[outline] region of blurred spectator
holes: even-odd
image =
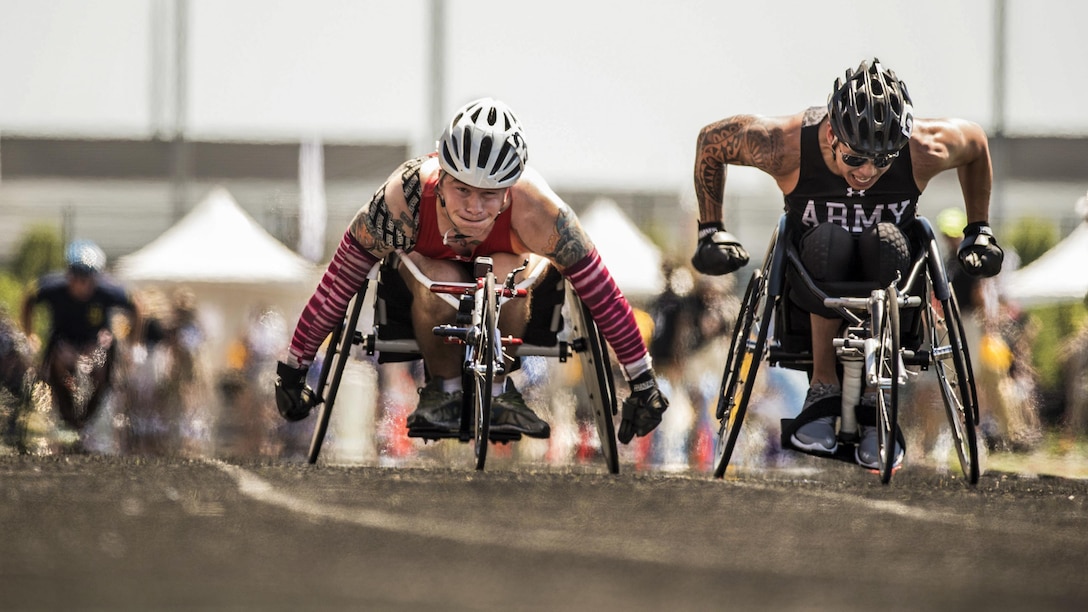
[[[30,395],[30,389],[34,379],[31,356],[25,337],[4,310],[0,309],[0,429],[2,446],[22,449],[23,442],[18,434],[18,422],[22,409]]]
[[[1032,449],[1041,441],[1042,433],[1038,410],[1036,375],[1027,356],[1031,354],[1031,328],[1017,305],[1005,300],[1001,284],[1019,264],[1019,258],[1014,250],[1007,247],[1001,275],[991,278],[973,277],[964,272],[956,260],[956,251],[963,237],[966,217],[961,209],[950,208],[941,211],[936,218],[937,227],[945,239],[944,250],[946,269],[960,308],[968,347],[972,360],[980,406],[982,438],[990,449],[1024,451]]]
[[[1086,319],[1079,331],[1061,346],[1059,355],[1062,365],[1062,378],[1065,382],[1066,416],[1065,425],[1069,433],[1075,436],[1082,436],[1088,432],[1088,319]],[[1088,295],[1085,295],[1085,304],[1088,308]]]
[[[306,426],[301,424],[287,432],[275,408],[274,387],[277,360],[288,337],[286,321],[280,312],[273,307],[263,305],[252,309],[245,330],[229,349],[228,370],[221,379],[220,388],[224,396],[224,403],[220,414],[219,434],[223,448],[230,454],[241,456],[279,457],[286,452],[294,454],[300,442],[295,430]]]
[[[738,306],[737,299],[730,294],[736,280],[731,276],[699,276],[698,281],[686,266],[669,262],[664,265],[666,287],[647,307],[653,321],[652,333],[649,344],[655,367],[669,389],[667,393],[672,400],[671,410],[663,417],[662,425],[653,437],[654,448],[651,453],[662,467],[676,469],[705,463],[708,446],[714,434],[716,402],[716,393],[706,393],[707,381],[719,381],[724,363],[716,357],[725,354]],[[717,382],[711,384],[717,391]]]
[[[133,352],[125,395],[127,402],[126,418],[127,430],[126,446],[128,451],[141,454],[166,455],[179,454],[193,456],[205,454],[210,448],[210,398],[205,370],[201,356],[205,341],[205,333],[198,319],[194,293],[186,288],[178,288],[169,298],[156,288],[141,292],[140,301],[143,308],[145,350]]]

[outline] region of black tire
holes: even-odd
[[[963,324],[954,294],[950,294],[950,298],[940,301],[940,312],[931,302],[928,309],[934,365],[951,430],[953,441],[964,476],[972,486],[977,484],[980,476],[977,437],[978,412],[977,393],[969,353],[965,340]]]
[[[356,295],[346,323],[343,322],[332,331],[324,357],[314,400],[318,406],[318,414],[308,454],[308,463],[315,465],[327,433],[332,411],[343,374],[353,343],[368,284],[365,281],[363,286]],[[328,381],[328,391],[324,389]],[[330,372],[333,377],[329,380]]]
[[[576,296],[572,288],[568,286],[568,313],[576,350],[580,362],[584,385],[591,404],[600,443],[601,452],[610,474],[619,474],[619,452],[614,419],[617,413],[616,390],[609,357],[605,343],[588,309]]]
[[[465,370],[463,379],[466,397],[471,394],[471,405],[473,421],[474,450],[477,470],[483,470],[486,462],[490,433],[492,389],[495,373],[495,360],[499,352],[496,345],[500,340],[496,333],[497,325],[495,278],[493,272],[488,271],[486,275],[476,303],[478,315],[478,327],[475,331],[476,335],[468,344],[466,350]]]
[[[767,302],[767,279],[765,269],[756,269],[749,281],[734,328],[730,350],[718,399],[716,415],[720,422],[716,445],[714,478],[723,478],[740,433],[747,406],[751,397],[760,363],[764,356],[773,310]]]
[[[885,290],[882,310],[875,315],[879,320],[874,322],[874,335],[878,342],[876,360],[878,382],[876,423],[878,435],[879,474],[882,484],[889,484],[894,471],[897,439],[897,427],[900,381],[902,374],[900,320],[897,288],[893,285]]]

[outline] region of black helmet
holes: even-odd
[[[837,79],[828,102],[828,113],[834,136],[859,153],[871,155],[894,154],[909,142],[914,120],[912,104],[904,82],[898,79],[893,71],[884,68],[875,57],[872,62],[863,61],[856,70],[846,72],[845,79]]]

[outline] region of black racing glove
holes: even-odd
[[[708,275],[722,275],[731,273],[745,266],[749,261],[749,255],[736,237],[730,233],[725,231],[721,222],[699,223],[698,244],[691,262],[694,268],[701,273]]]
[[[987,222],[975,222],[967,225],[964,230],[964,238],[958,249],[957,254],[962,267],[969,275],[979,277],[991,277],[997,275],[1001,270],[1004,254]]]
[[[275,396],[277,408],[281,415],[288,421],[298,421],[307,417],[314,404],[313,400],[314,396],[313,392],[305,383],[308,367],[295,368],[279,361],[277,368],[277,379],[275,385]]]
[[[627,445],[636,434],[641,437],[651,432],[660,424],[663,414],[669,405],[667,399],[659,389],[653,371],[649,370],[630,381],[631,394],[623,403],[621,420],[618,436],[619,441]]]

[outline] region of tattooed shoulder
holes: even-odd
[[[578,262],[588,254],[590,241],[578,222],[573,212],[565,207],[560,209],[556,220],[555,231],[550,242],[548,252],[543,254],[561,267],[568,267]]]
[[[820,123],[827,115],[827,108],[820,106],[812,106],[805,110],[802,120],[802,126],[806,127]]]
[[[390,208],[385,195],[386,185],[382,185],[375,193],[370,202],[355,215],[349,230],[365,249],[384,255],[395,250],[409,250],[414,246],[415,220],[407,211],[395,211]]]

